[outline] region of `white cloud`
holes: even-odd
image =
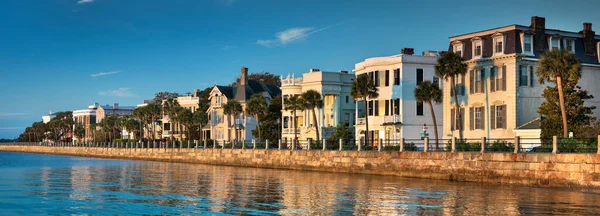
[[[305,38],[312,34],[322,31],[335,26],[340,25],[347,21],[357,18],[358,17],[354,17],[354,18],[346,20],[328,26],[322,27],[324,28],[315,29],[311,27],[302,27],[290,28],[283,31],[277,33],[275,39],[265,40],[257,40],[257,44],[267,47],[275,47],[285,45],[292,42],[300,39]]]
[[[79,4],[83,4],[92,3],[96,0],[80,0],[76,3]]]
[[[92,77],[96,77],[108,75],[111,75],[120,73],[120,71],[112,71],[108,72],[102,72],[94,74],[89,75]]]
[[[0,117],[14,116],[27,115],[30,113],[0,113]]]
[[[237,48],[237,46],[233,46],[229,45],[228,46],[224,46],[222,49],[223,51],[227,51]]]
[[[130,88],[119,88],[115,90],[111,90],[103,91],[98,92],[98,95],[105,96],[125,97],[131,97],[135,96],[130,90]]]

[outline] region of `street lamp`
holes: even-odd
[[[427,128],[426,124],[423,124],[422,130],[423,132],[421,134],[421,139],[425,139],[423,138],[428,137],[428,135],[427,131],[428,127]]]

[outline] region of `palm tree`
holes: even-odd
[[[237,124],[235,121],[238,115],[243,112],[243,110],[241,104],[238,102],[230,99],[224,107],[224,113],[233,117],[233,121],[235,133],[235,139],[236,143],[238,141],[238,137]]]
[[[563,132],[563,138],[568,137],[568,129],[564,98],[563,85],[572,82],[578,82],[581,77],[581,66],[577,57],[573,54],[566,50],[553,50],[548,52],[542,57],[538,63],[538,71],[537,69],[538,82],[543,85],[546,82],[554,82],[558,89],[559,100],[562,118]]]
[[[180,127],[181,129],[181,126],[185,127],[187,134],[188,147],[189,147],[190,133],[190,127],[192,124],[193,112],[192,114],[191,110],[182,107],[177,110],[178,113],[177,116]],[[181,137],[183,136],[181,135],[180,135]]]
[[[284,109],[291,112],[293,116],[294,137],[294,142],[295,144],[297,141],[297,127],[296,118],[297,110],[302,110],[303,108],[304,103],[302,97],[301,99],[298,95],[294,95],[284,100]]]
[[[433,107],[434,101],[437,105],[442,102],[442,90],[436,85],[435,85],[430,81],[422,81],[417,87],[414,91],[415,101],[419,103],[428,103],[430,110],[434,126],[434,130],[436,142],[436,149],[439,149],[439,142],[437,128],[437,124],[435,114]]]
[[[90,124],[89,129],[92,134],[93,138],[93,141],[91,142],[95,142],[96,140],[96,134],[97,124]]]
[[[74,135],[79,139],[83,140],[85,135],[85,128],[84,128],[82,123],[76,123],[75,126]]]
[[[368,143],[369,141],[369,132],[368,115],[367,98],[376,98],[379,96],[378,89],[374,84],[368,74],[359,74],[356,78],[352,86],[351,91],[351,96],[356,100],[364,100],[365,121],[365,125],[366,129],[365,134],[365,142]],[[374,143],[375,142],[371,142],[373,150],[375,148]]]
[[[175,126],[178,122],[177,121],[178,109],[181,107],[177,100],[173,98],[168,98],[163,104],[163,114],[168,116],[172,124],[171,130],[172,132],[175,127]],[[181,140],[181,130],[180,132],[180,142]],[[173,138],[173,136],[170,137]]]
[[[304,109],[309,109],[312,111],[313,121],[313,125],[315,129],[316,135],[316,141],[320,140],[317,118],[315,109],[319,109],[323,107],[323,100],[320,93],[312,89],[302,93],[302,96],[304,104],[303,105]]]
[[[464,76],[467,71],[467,66],[460,55],[453,52],[444,52],[438,59],[437,65],[435,67],[435,75],[446,80],[450,80],[451,84],[451,90],[454,94],[454,98],[455,112],[457,113],[456,117],[458,120],[459,124],[456,124],[456,128],[458,129],[459,133],[459,137],[462,141],[463,136],[462,133],[462,115],[460,112],[456,88],[456,78],[460,75]],[[454,121],[453,119],[450,121]]]
[[[267,103],[265,99],[262,95],[258,94],[253,94],[249,100],[248,101],[246,107],[246,111],[247,115],[252,116],[254,116],[257,122],[257,126],[259,141],[262,141],[261,128],[261,119],[266,116],[268,111],[268,107]]]
[[[147,107],[148,106],[145,106],[141,107],[137,107],[133,110],[132,117],[136,119],[141,123],[147,123],[148,116]],[[141,130],[139,139],[142,140],[143,138],[143,130],[142,132]]]
[[[154,125],[160,117],[161,113],[161,107],[153,103],[146,105],[145,108],[145,114],[146,114],[148,118],[147,117],[148,122],[145,123],[148,125],[153,125],[151,126],[152,130],[152,140],[155,140],[155,125]]]
[[[202,111],[199,109],[198,109],[193,113],[192,120],[192,124],[193,126],[197,126],[200,133],[200,140],[204,140],[203,137],[202,129],[204,125],[206,125],[208,122],[208,116],[206,112]]]

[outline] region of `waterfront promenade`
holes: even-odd
[[[175,148],[166,146],[162,148],[142,148],[131,145],[116,145],[100,147],[80,146],[43,146],[32,143],[13,143],[0,145],[0,151],[20,152],[125,159],[205,164],[317,171],[370,174],[458,181],[546,186],[555,187],[600,187],[600,153],[567,153],[561,154],[553,153],[475,152],[433,152],[375,151],[329,150],[317,149],[308,150],[270,149],[261,149],[253,147],[241,149],[221,148]]]

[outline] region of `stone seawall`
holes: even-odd
[[[116,149],[72,147],[18,146],[0,146],[0,151],[22,152],[90,157],[159,161],[269,168],[369,174],[388,175],[407,177],[477,182],[531,185],[536,185],[558,187],[570,186],[593,187],[600,188],[600,155],[594,154],[522,154],[500,153],[474,153],[460,152],[456,153],[442,152],[376,152],[301,150],[292,151],[288,150],[216,149],[157,149]]]

